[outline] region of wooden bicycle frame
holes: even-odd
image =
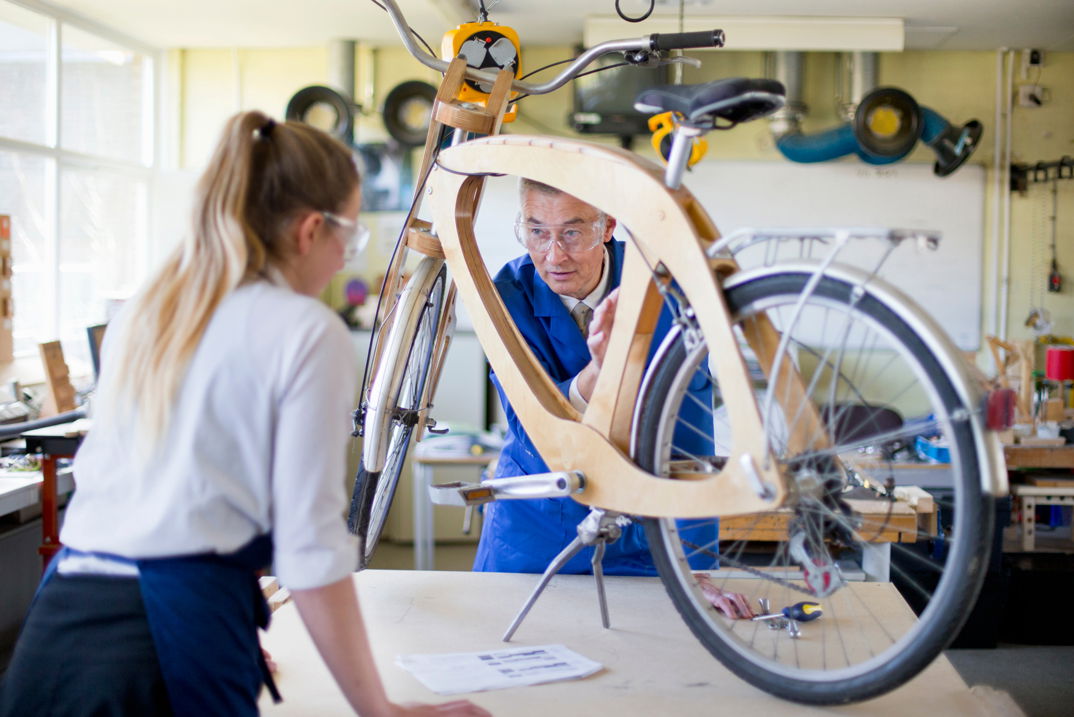
[[[711,219],[688,190],[665,187],[662,167],[623,150],[572,140],[495,134],[507,103],[508,74],[502,71],[486,111],[455,106],[450,98],[465,72],[461,60],[452,62],[435,103],[423,168],[428,166],[442,123],[492,135],[439,152],[422,198],[431,205],[433,225],[414,220],[407,229],[406,246],[428,255],[445,258],[459,294],[473,319],[476,334],[513,407],[544,460],[553,471],[577,470],[585,476],[584,489],[573,497],[581,503],[632,514],[671,517],[696,517],[753,513],[780,507],[787,493],[786,483],[765,443],[766,436],[750,378],[721,289],[721,278],[737,269],[731,259],[709,259],[704,250],[720,237]],[[512,320],[482,260],[473,229],[484,183],[483,173],[524,176],[560,189],[614,217],[630,231],[614,326],[597,384],[584,414],[573,408],[538,362]],[[644,472],[629,457],[635,407],[662,301],[655,279],[675,281],[695,312],[697,323],[709,346],[727,348],[710,352],[735,441],[732,455],[719,473],[676,473],[673,481]],[[782,401],[806,408],[804,419],[790,438],[792,450],[826,445],[825,433],[794,368],[784,360],[780,369],[780,384],[790,389]],[[744,325],[744,335],[766,372],[771,372],[779,335],[763,316]],[[422,406],[433,394],[443,358],[446,318],[439,329],[434,364]],[[397,277],[402,260],[398,258],[389,273]]]

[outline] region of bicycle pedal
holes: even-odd
[[[447,505],[459,507],[468,507],[494,501],[492,490],[486,487],[482,487],[480,483],[451,482],[447,483],[430,485],[428,491],[431,502],[436,505]]]
[[[429,497],[433,504],[463,506],[478,505],[496,500],[565,497],[581,491],[584,485],[584,477],[580,471],[567,471],[494,479],[473,483],[454,482],[429,486]]]
[[[448,427],[437,428],[437,421],[431,417],[427,417],[425,425],[425,430],[430,433],[437,435],[444,435],[449,432],[450,428]]]

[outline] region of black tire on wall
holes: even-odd
[[[320,127],[349,146],[353,143],[354,115],[354,105],[351,99],[335,89],[319,85],[313,85],[301,89],[292,96],[287,105],[285,112],[286,120],[308,122],[310,111],[319,106],[326,107],[336,116],[332,127]]]

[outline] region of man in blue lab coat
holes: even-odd
[[[573,196],[525,178],[520,183],[521,212],[514,232],[528,253],[508,263],[495,277],[495,284],[517,326],[545,370],[577,409],[583,410],[592,393],[611,329],[623,265],[625,244],[612,238],[617,221]],[[577,534],[576,528],[590,509],[568,498],[492,502],[485,507],[485,519],[474,567],[478,571],[541,572]],[[549,469],[524,430],[494,373],[492,377],[507,417],[508,434],[496,468],[496,478],[543,473]],[[634,523],[624,529],[621,538],[607,546],[603,563],[604,573],[616,575],[656,575],[642,524]],[[585,548],[564,565],[563,573],[590,573],[593,547]],[[715,540],[716,526],[708,521],[703,528],[695,528],[694,542],[705,545]],[[659,319],[652,346],[654,351],[672,325],[667,310]],[[703,405],[711,405],[711,386],[702,380],[697,390]],[[697,410],[691,421],[709,421],[701,426],[711,434],[711,414]],[[698,556],[697,570],[716,566],[713,557]],[[691,447],[704,455],[713,451],[710,441]],[[737,605],[724,611],[746,615],[749,608],[736,609]]]

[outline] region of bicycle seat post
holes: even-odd
[[[672,147],[669,155],[665,172],[664,184],[671,189],[677,189],[681,186],[682,180],[691,152],[693,140],[705,133],[702,129],[681,121],[675,128],[672,135]]]

